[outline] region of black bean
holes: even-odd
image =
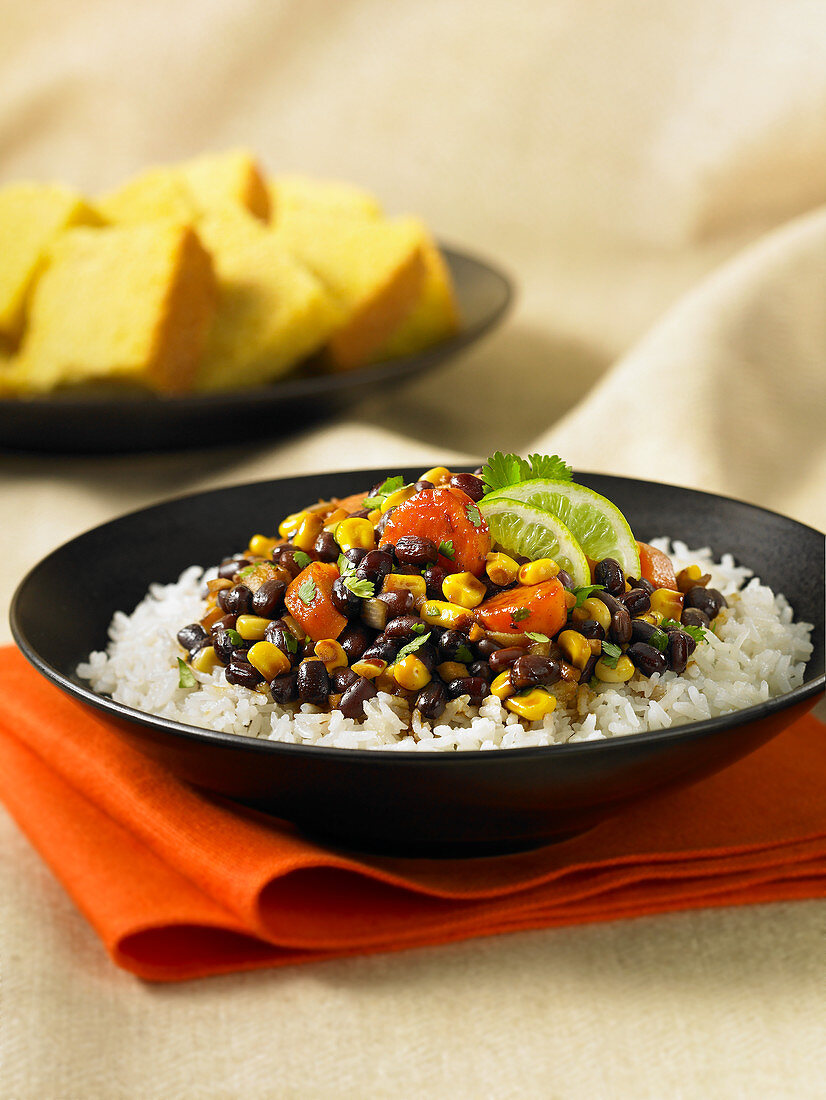
[[[231,588],[219,592],[218,603],[225,612],[232,614],[244,614],[249,612],[252,594],[249,588],[242,584],[236,584]]]
[[[352,623],[347,625],[337,639],[345,653],[350,663],[352,663],[361,657],[371,642],[373,634],[362,625],[358,623]]]
[[[278,564],[289,572],[293,578],[299,574],[305,567],[298,561],[296,561],[295,554],[303,553],[297,549],[292,549],[283,551],[278,560]]]
[[[414,487],[417,493],[428,491],[433,491],[435,487],[432,482],[425,480],[420,480],[414,483]]]
[[[380,537],[383,533],[390,519],[392,514],[396,509],[392,508],[381,515],[381,516],[375,527],[376,534]]]
[[[536,685],[549,685],[561,680],[562,670],[559,661],[551,657],[547,657],[535,654],[526,654],[519,657],[512,667],[510,674],[511,684],[516,691]]]
[[[362,606],[362,601],[345,583],[344,578],[338,577],[333,583],[330,598],[334,608],[348,618],[354,618],[360,614]]]
[[[230,664],[236,645],[232,640],[226,630],[221,630],[214,633],[211,640],[217,656],[224,665]]]
[[[331,531],[326,531],[322,530],[317,537],[314,544],[314,552],[317,559],[323,562],[331,563],[336,562],[340,553],[340,548]]]
[[[438,560],[439,552],[438,545],[430,539],[414,535],[403,535],[397,540],[395,551],[396,558],[399,563],[414,566],[421,568]]]
[[[425,569],[423,574],[426,584],[426,595],[428,599],[433,599],[440,600],[444,599],[442,587],[445,578],[447,574],[444,569],[437,565],[433,565]]]
[[[624,592],[625,579],[623,571],[620,565],[615,559],[609,557],[598,562],[594,569],[594,579],[595,583],[604,585],[606,591],[617,597]]]
[[[332,688],[334,692],[342,693],[360,679],[359,675],[350,667],[340,667],[333,670],[330,674]]]
[[[389,620],[385,627],[384,634],[390,638],[407,640],[418,634],[426,633],[428,628],[417,615],[405,614]],[[424,626],[424,630],[417,629]]]
[[[635,642],[628,647],[626,654],[637,669],[648,678],[656,673],[662,673],[667,670],[668,662],[664,654],[654,647],[643,642]]]
[[[248,657],[248,651],[253,643],[242,639],[239,643],[236,639],[230,658],[230,663],[246,665],[250,664]]]
[[[443,713],[447,700],[447,690],[444,684],[438,680],[432,680],[426,687],[422,689],[417,697],[415,706],[424,718],[431,720],[438,718]]]
[[[232,580],[237,572],[251,564],[249,560],[245,558],[234,558],[222,563],[218,570],[218,574],[219,578]]]
[[[274,679],[270,683],[270,688],[273,700],[279,704],[283,704],[295,701],[298,697],[297,682],[297,670],[292,670]]]
[[[358,719],[364,717],[364,704],[366,700],[376,696],[377,690],[371,680],[361,677],[347,688],[342,695],[338,708],[347,718]]]
[[[296,660],[298,649],[298,643],[282,619],[276,619],[267,624],[265,631],[265,639],[278,647],[287,656],[292,660]]]
[[[282,555],[287,553],[296,551],[299,549],[294,543],[286,542],[275,546],[272,551],[271,554],[272,561],[275,563],[279,562]]]
[[[632,618],[645,614],[650,610],[650,595],[642,588],[636,587],[621,596],[622,601],[628,610]]]
[[[446,685],[447,693],[450,698],[457,698],[462,695],[470,696],[469,702],[474,705],[479,705],[489,693],[489,684],[483,677],[468,677],[455,678]]]
[[[668,668],[677,673],[684,672],[689,658],[696,647],[696,643],[690,635],[680,629],[668,633],[668,645],[667,654]]]
[[[438,640],[437,648],[440,661],[453,661],[457,660],[457,655],[462,647],[468,647],[468,640],[466,635],[454,630],[446,630]]]
[[[401,645],[398,639],[381,634],[373,642],[362,654],[362,660],[368,660],[372,658],[377,658],[384,661],[388,664],[392,663]]]
[[[471,677],[481,677],[489,684],[493,678],[493,674],[488,661],[483,659],[471,663],[468,667],[468,671]]]
[[[263,679],[260,672],[248,663],[237,661],[233,654],[233,659],[229,665],[225,670],[225,675],[227,682],[238,686],[242,686],[251,689],[256,687]]]
[[[415,656],[419,658],[428,670],[430,672],[432,672],[437,662],[437,652],[435,647],[429,641],[424,643],[415,650]]]
[[[284,596],[287,585],[283,580],[272,578],[263,583],[252,596],[250,603],[250,608],[253,614],[268,618],[273,618],[282,610],[284,603]]]
[[[483,658],[488,658],[503,647],[491,639],[483,637],[480,641],[476,642],[474,648],[478,655]]]
[[[635,643],[649,643],[652,636],[658,629],[657,627],[640,618],[636,618],[632,620],[632,628],[631,641]]]
[[[714,619],[722,608],[728,606],[725,597],[717,589],[694,586],[687,591],[684,598],[684,608],[695,608],[704,612],[710,620]]]
[[[597,654],[592,654],[581,671],[580,676],[580,683],[585,684],[589,683],[594,674],[596,665],[599,658]]]
[[[684,625],[708,629],[710,628],[710,620],[708,615],[703,611],[698,608],[688,607],[683,610],[681,617],[681,621]]]
[[[448,483],[450,487],[458,489],[463,492],[475,502],[479,502],[485,494],[485,488],[484,484],[480,478],[472,474],[466,473],[459,473],[452,476]]]
[[[354,512],[350,513],[350,517],[355,519],[360,518],[367,518],[370,513],[370,509],[361,509]],[[378,491],[378,485],[375,490]]]
[[[606,591],[597,591],[593,595],[607,606],[611,614],[611,623],[609,631],[609,639],[616,644],[623,645],[630,641],[631,635],[631,616],[623,603],[610,593]]]
[[[377,593],[384,579],[392,570],[393,558],[382,550],[372,550],[367,553],[357,566],[356,575],[359,579],[367,580],[373,583]]]
[[[526,651],[524,647],[507,647],[499,649],[490,655],[489,660],[489,665],[494,675],[497,675],[506,669],[512,667],[516,660],[525,655]]]
[[[604,640],[605,636],[605,631],[598,621],[591,619],[587,619],[579,622],[573,621],[570,624],[570,628],[578,632],[588,639],[595,639]]]
[[[415,602],[412,592],[408,589],[393,589],[387,592],[383,592],[377,597],[388,606],[388,618],[395,618],[408,615],[414,610]]]
[[[183,648],[191,653],[202,647],[207,640],[207,633],[199,623],[193,623],[181,628],[177,634],[177,640]]]
[[[569,572],[563,569],[560,569],[556,578],[563,587],[572,592],[576,587],[574,579]]]
[[[227,614],[214,622],[210,629],[210,633],[213,634],[221,630],[225,630],[234,629],[236,625],[237,615]]]
[[[324,664],[321,660],[306,660],[299,665],[297,671],[297,689],[300,702],[323,706],[327,701],[327,697],[330,693],[331,688],[329,675]]]
[[[344,555],[353,565],[358,566],[367,554],[367,550],[360,547],[352,547],[344,551]]]
[[[655,587],[649,580],[642,578],[635,583],[633,587],[641,588],[649,594],[649,596],[655,591]]]

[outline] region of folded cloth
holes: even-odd
[[[115,963],[144,978],[171,981],[231,971],[422,946],[515,930],[608,920],[674,910],[826,896],[826,727],[811,716],[802,717],[771,743],[721,773],[687,789],[650,798],[583,835],[532,852],[470,860],[421,860],[358,855],[313,843],[282,822],[193,789],[125,742],[106,719],[65,695],[36,673],[15,649],[0,648],[0,797],[96,930]]]

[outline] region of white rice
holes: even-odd
[[[726,554],[717,564],[708,549],[689,550],[683,542],[659,539],[652,544],[669,553],[677,570],[695,562],[712,575],[711,585],[727,596],[730,606],[722,612],[680,676],[672,672],[647,678],[637,675],[628,684],[568,689],[569,700],[561,697],[556,710],[539,723],[525,723],[490,696],[478,708],[467,705],[467,696],[451,702],[438,721],[425,721],[401,699],[382,692],[366,703],[362,722],[309,705],[278,706],[258,692],[226,683],[221,667],[211,674],[195,673],[199,689],[179,688],[177,630],[204,615],[201,589],[205,572],[194,566],[186,570],[175,584],[153,586],[131,616],[119,611],[111,622],[107,652],[93,652],[77,671],[96,691],[130,707],[194,726],[245,736],[291,743],[350,748],[428,751],[457,751],[538,746],[601,739],[679,725],[735,711],[787,692],[802,683],[805,664],[812,652],[810,624],[793,622],[791,609],[782,595],[776,595]]]

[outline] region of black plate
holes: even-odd
[[[514,285],[502,271],[464,252],[443,248],[455,285],[462,326],[461,332],[423,353],[339,374],[299,374],[265,387],[218,394],[203,394],[166,398],[147,396],[93,398],[67,394],[58,399],[0,400],[0,447],[53,452],[120,452],[203,446],[210,443],[227,443],[256,436],[282,435],[297,423],[304,424],[376,390],[435,367],[472,345],[501,320],[511,301]]]
[[[783,517],[734,500],[648,482],[585,473],[577,478],[617,503],[641,539],[667,534],[721,554],[727,550],[789,599],[798,618],[816,624],[815,647],[803,686],[784,696],[732,715],[684,726],[609,740],[539,748],[449,754],[351,750],[289,745],[205,731],[141,713],[90,692],[73,671],[91,650],[105,648],[108,623],[116,609],[135,607],[152,581],[171,582],[195,559],[206,566],[245,546],[249,536],[318,497],[341,496],[370,486],[389,471],[360,471],[261,482],[196,494],[135,512],[87,532],[51,553],[20,583],[10,614],[14,636],[29,661],[61,689],[106,713],[125,736],[187,780],[283,817],[310,831],[359,848],[441,854],[487,852],[534,844],[587,828],[649,792],[689,782],[721,768],[771,738],[807,707],[824,683],[824,539],[817,531]],[[408,480],[421,473],[409,468]]]

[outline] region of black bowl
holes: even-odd
[[[53,452],[119,452],[194,447],[283,434],[295,426],[328,414],[371,393],[434,368],[473,345],[502,319],[512,299],[513,287],[509,278],[490,264],[465,253],[442,248],[454,281],[462,326],[456,335],[421,353],[338,374],[314,373],[309,369],[266,386],[217,394],[191,394],[178,397],[134,396],[86,396],[80,391],[58,397],[26,400],[0,400],[0,447]]]
[[[133,608],[153,581],[171,582],[194,561],[206,566],[245,546],[251,533],[274,527],[280,517],[319,497],[342,496],[370,486],[389,472],[373,470],[321,475],[249,484],[192,495],[132,513],[83,534],[51,553],[24,578],[13,600],[10,623],[19,647],[35,667],[62,690],[107,714],[121,734],[189,782],[290,820],[302,829],[361,849],[430,854],[484,853],[540,844],[587,828],[649,793],[694,781],[721,768],[766,742],[809,708],[824,685],[824,539],[818,532],[777,514],[725,498],[665,485],[600,475],[580,474],[577,479],[616,502],[642,540],[665,534],[720,553],[728,551],[791,601],[796,617],[815,624],[814,649],[803,685],[786,695],[724,717],[616,739],[539,748],[442,754],[337,749],[290,745],[206,731],[142,713],[91,692],[73,671],[91,650],[104,648],[113,611]],[[410,480],[421,471],[403,471]]]

